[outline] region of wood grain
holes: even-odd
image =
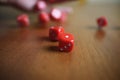
[[[73,7],[74,11],[72,14],[70,14],[67,22],[60,25],[63,25],[66,31],[72,33],[75,37],[75,46],[73,51],[69,53],[61,52],[60,53],[57,49],[58,43],[49,41],[48,36],[48,30],[50,26],[56,24],[54,23],[49,23],[46,27],[42,25],[38,25],[37,20],[37,14],[31,13],[29,13],[32,25],[28,28],[21,28],[17,25],[16,21],[16,17],[17,15],[22,13],[22,12],[14,10],[14,9],[6,7],[0,7],[0,80],[120,80],[120,8],[119,10],[120,6],[119,4],[102,4],[98,5],[94,4],[86,4],[82,5],[78,3],[80,2],[75,1],[75,2],[66,3],[58,5],[53,5],[56,6],[69,6]],[[96,22],[96,18],[100,17],[101,16],[106,16],[108,19],[109,25],[105,28],[102,30],[98,30],[98,28]]]

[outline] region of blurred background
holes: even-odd
[[[120,0],[87,0],[88,2],[93,3],[116,3],[120,2]]]

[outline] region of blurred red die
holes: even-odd
[[[104,27],[108,25],[108,22],[106,18],[105,17],[101,17],[97,19],[97,23],[99,27]]]
[[[40,22],[44,23],[48,23],[50,20],[48,13],[44,12],[41,12],[38,17]]]
[[[22,26],[29,26],[30,24],[29,18],[27,14],[22,14],[17,17],[17,22]]]
[[[64,33],[64,28],[60,26],[54,26],[50,28],[49,31],[49,39],[52,41],[57,41],[59,36],[63,33]]]

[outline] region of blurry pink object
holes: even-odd
[[[50,17],[54,20],[60,20],[61,16],[62,18],[62,14],[61,10],[57,9],[58,8],[53,8],[50,12]]]
[[[34,9],[36,10],[34,11],[41,11],[46,9],[47,5],[45,1],[38,1],[36,4]]]
[[[64,22],[68,19],[67,18],[68,13],[57,8],[53,8],[50,12],[50,16],[52,20],[60,22]]]

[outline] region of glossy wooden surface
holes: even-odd
[[[42,26],[38,26],[37,21],[37,14],[31,13],[30,14],[30,18],[32,23],[30,27],[28,28],[19,28],[15,20],[17,15],[23,13],[7,7],[0,7],[0,80],[120,80],[120,8],[119,10],[120,6],[119,4],[92,4],[80,5],[79,2],[69,2],[71,3],[60,4],[64,6],[69,6],[73,7],[74,11],[73,13],[69,15],[68,21],[66,23],[62,24],[67,32],[74,34],[75,38],[75,46],[73,51],[69,53],[59,52],[56,47],[57,47],[58,43],[49,41],[48,36],[48,32],[49,26],[50,26],[56,23],[49,23],[46,27]],[[102,30],[98,30],[96,22],[96,18],[103,15],[107,17],[108,19],[109,25],[105,28]]]

